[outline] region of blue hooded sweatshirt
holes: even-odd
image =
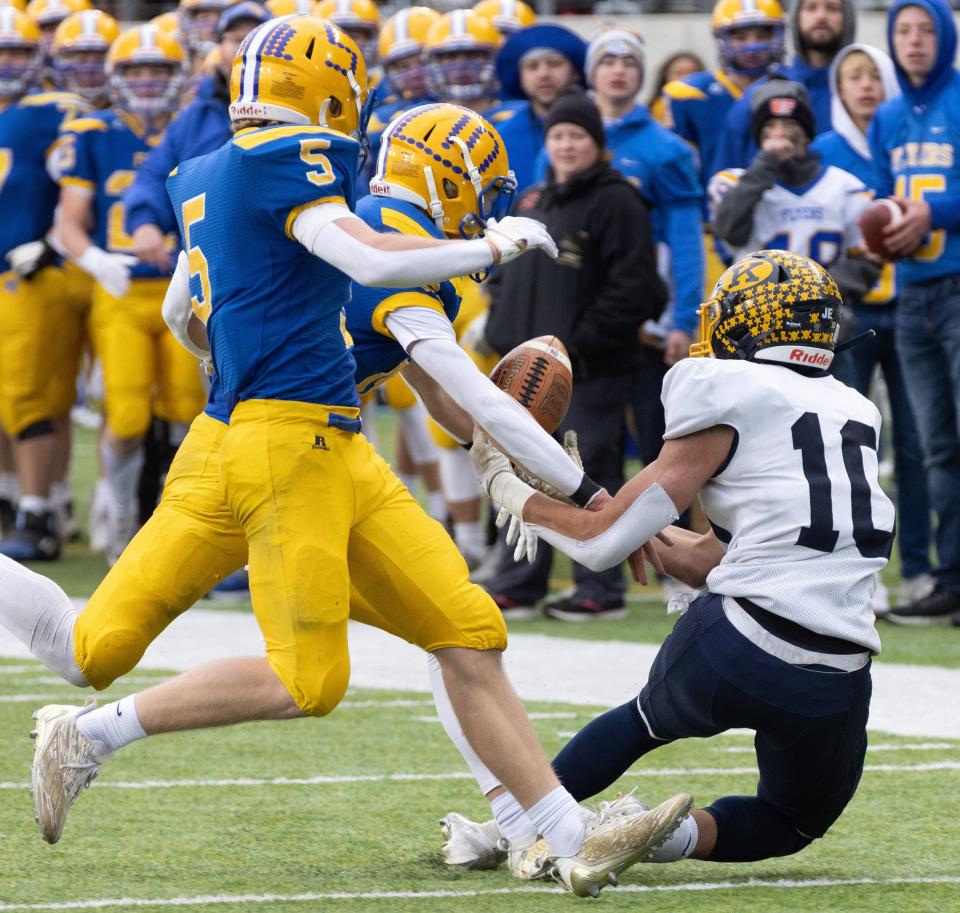
[[[951,10],[946,0],[895,0],[888,17],[888,42],[893,56],[893,30],[897,14],[907,6],[919,6],[931,16],[937,33],[938,51],[934,65],[921,86],[914,86],[894,58],[902,96],[883,103],[872,122],[868,136],[876,173],[874,183],[878,196],[896,195],[924,200],[930,205],[932,230],[922,246],[910,257],[899,261],[898,275],[903,283],[912,284],[960,274],[960,73],[953,65],[957,43],[956,30]]]
[[[177,222],[166,189],[166,179],[174,168],[188,159],[214,151],[233,136],[228,111],[229,95],[221,78],[211,74],[200,82],[194,99],[169,125],[162,140],[146,157],[124,199],[126,209],[125,226],[127,233],[131,234],[143,224],[156,224],[164,234],[178,231]]]

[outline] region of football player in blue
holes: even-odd
[[[19,509],[14,530],[0,546],[0,552],[18,560],[47,560],[59,557],[61,540],[56,508],[51,498],[57,467],[56,423],[68,414],[75,397],[74,377],[61,384],[59,376],[51,377],[51,347],[60,345],[56,316],[66,293],[66,275],[53,252],[42,241],[52,226],[58,190],[47,169],[61,123],[89,109],[82,97],[66,92],[34,92],[43,68],[39,28],[24,14],[9,5],[0,9],[0,207],[4,215],[0,223],[0,255],[4,260],[0,280],[0,426],[13,442],[19,485]]]
[[[856,6],[852,0],[798,0],[792,10],[791,23],[795,54],[792,62],[770,77],[762,77],[745,91],[743,97],[732,105],[720,130],[721,136],[712,165],[712,173],[728,168],[747,168],[754,159],[757,149],[750,130],[751,109],[750,96],[757,87],[777,75],[802,84],[806,87],[814,114],[816,134],[831,129],[830,113],[831,99],[828,76],[830,64],[841,49],[853,41],[856,31]]]
[[[676,827],[692,801],[683,793],[652,812],[584,826],[577,806],[555,779],[499,664],[506,631],[493,601],[467,582],[465,564],[450,560],[450,540],[429,520],[360,434],[353,362],[340,323],[351,277],[366,284],[407,288],[485,269],[538,247],[554,250],[541,225],[518,219],[487,222],[483,240],[448,241],[378,233],[351,214],[362,109],[366,94],[364,61],[351,40],[329,23],[306,16],[288,16],[252,32],[233,63],[231,111],[238,133],[219,151],[183,164],[168,183],[180,219],[193,309],[205,325],[220,386],[219,412],[230,416],[220,447],[192,454],[201,476],[213,466],[230,514],[240,523],[248,551],[254,610],[266,641],[267,659],[233,660],[204,667],[127,701],[120,713],[52,706],[39,711],[34,795],[45,837],[58,839],[66,811],[110,751],[109,744],[80,730],[91,725],[116,745],[153,733],[253,720],[325,715],[339,703],[349,678],[346,625],[349,612],[436,652],[449,697],[468,740],[551,840],[559,879],[578,895],[596,894],[610,877],[644,856]],[[441,166],[478,145],[482,134],[465,123],[428,153]],[[375,594],[403,593],[353,607],[348,560]],[[78,636],[67,677],[86,678],[80,662],[87,647]],[[73,623],[64,618],[44,631],[73,645]],[[493,149],[475,167],[479,177],[497,158]],[[106,646],[120,654],[136,646],[122,639]],[[408,592],[412,568],[422,571],[416,593]],[[52,664],[64,668],[63,642]],[[431,194],[454,192],[443,181]],[[464,224],[468,234],[485,226]]]
[[[902,93],[879,108],[868,133],[876,175],[877,196],[895,195],[905,209],[903,219],[885,228],[887,248],[902,258],[896,266],[900,285],[896,321],[898,349],[926,463],[931,505],[937,516],[937,585],[931,594],[891,612],[891,619],[907,623],[953,620],[960,625],[960,434],[957,422],[960,406],[960,197],[960,74],[953,64],[958,40],[953,15],[946,0],[897,1],[888,14],[888,39]]]

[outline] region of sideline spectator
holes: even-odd
[[[515,174],[519,193],[535,181],[537,158],[544,145],[544,131],[543,120],[549,108],[570,86],[583,84],[583,69],[586,45],[582,39],[570,30],[556,25],[538,24],[514,33],[504,43],[497,58],[496,69],[505,103],[486,116],[499,132],[507,148],[510,164]]]
[[[896,277],[893,263],[886,263],[877,284],[862,298],[845,302],[855,319],[854,334],[873,329],[875,336],[839,354],[833,362],[832,373],[868,397],[875,369],[881,369],[890,400],[896,486],[899,493],[897,541],[901,560],[901,583],[897,603],[908,604],[928,594],[936,583],[930,573],[930,511],[921,447],[895,344]],[[853,44],[843,49],[834,60],[830,74],[833,130],[818,136],[810,147],[826,163],[850,172],[870,187],[874,179],[872,157],[865,134],[880,104],[901,94],[892,61],[886,54],[869,45]],[[881,590],[874,597],[874,611],[889,608]]]
[[[663,89],[668,83],[684,79],[696,72],[704,70],[705,65],[702,59],[694,52],[686,51],[680,51],[672,54],[658,68],[653,87],[649,94],[647,104],[652,116],[658,123],[669,126],[665,100],[662,96]]]
[[[902,95],[885,103],[876,114],[868,134],[876,170],[878,196],[894,194],[906,208],[903,220],[887,232],[886,246],[905,258],[899,261],[900,296],[896,314],[896,341],[925,459],[930,500],[937,517],[937,585],[929,595],[892,611],[888,618],[899,623],[927,623],[952,616],[954,624],[960,626],[960,402],[960,158],[960,73],[953,66],[957,43],[955,22],[947,0],[896,0],[888,15],[888,38]]]
[[[576,428],[585,470],[612,494],[623,484],[624,414],[632,395],[636,370],[644,357],[638,337],[639,325],[661,312],[666,297],[657,273],[651,230],[646,208],[635,188],[609,165],[602,119],[593,101],[579,92],[561,97],[549,111],[545,124],[549,168],[546,181],[523,192],[514,208],[515,213],[542,221],[556,240],[561,254],[556,261],[540,258],[520,270],[505,265],[491,283],[491,309],[485,333],[488,344],[503,353],[530,337],[555,333],[567,346],[573,367],[574,391],[570,409],[558,432]],[[544,607],[547,615],[566,620],[623,617],[625,585],[621,567],[597,573],[575,565],[573,593],[552,600]],[[508,617],[530,617],[535,602],[547,594],[553,551],[543,547],[533,564],[514,564],[509,556],[486,586]]]
[[[830,112],[829,68],[837,53],[855,39],[857,9],[853,0],[798,0],[791,13],[791,30],[794,40],[795,56],[791,64],[780,71],[781,75],[806,87],[813,114],[816,135],[831,129]],[[756,82],[729,111],[712,168],[714,172],[727,168],[746,168],[756,155],[757,148],[750,131],[751,111],[751,94],[767,80],[763,79]]]

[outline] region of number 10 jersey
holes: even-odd
[[[734,360],[686,359],[670,369],[664,381],[662,397],[666,420],[665,440],[720,425],[730,426],[736,433],[729,458],[700,492],[700,502],[718,537],[727,544],[727,554],[706,580],[711,593],[746,598],[765,609],[817,633],[850,641],[877,653],[881,647],[870,605],[874,574],[886,564],[893,536],[895,509],[880,487],[878,476],[879,412],[869,400],[831,376],[810,377],[786,367]]]

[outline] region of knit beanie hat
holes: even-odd
[[[760,144],[760,134],[765,124],[770,120],[776,118],[788,118],[799,122],[809,141],[815,137],[815,122],[806,87],[799,83],[781,79],[770,79],[751,94],[751,134],[756,144]]]
[[[602,58],[609,55],[616,57],[633,57],[637,62],[639,69],[643,74],[645,59],[645,50],[642,38],[638,35],[630,31],[618,29],[608,29],[600,32],[592,38],[587,48],[585,66],[585,71],[588,85],[593,85],[594,72]]]
[[[553,126],[560,123],[571,123],[579,126],[589,133],[602,151],[606,145],[605,132],[601,115],[595,103],[583,92],[575,90],[561,95],[548,110],[544,125],[544,135]]]

